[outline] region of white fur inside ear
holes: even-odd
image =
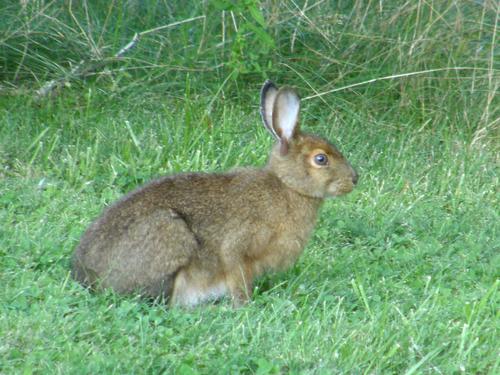
[[[273,113],[273,119],[274,117],[273,125],[276,129],[278,134],[282,137],[288,140],[292,137],[297,126],[300,107],[300,99],[294,91],[289,89],[279,90],[275,103]]]

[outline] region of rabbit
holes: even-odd
[[[72,263],[72,276],[85,286],[95,289],[110,288],[121,294],[139,293],[142,297],[163,299],[168,305],[190,307],[226,296],[230,297],[234,306],[243,305],[251,299],[254,279],[266,271],[281,270],[293,264],[303,250],[314,227],[318,211],[325,198],[342,195],[352,191],[358,179],[358,175],[341,153],[329,142],[317,136],[304,133],[299,128],[300,99],[294,90],[286,87],[279,89],[270,81],[266,81],[261,90],[261,116],[265,127],[276,141],[266,165],[262,169],[244,168],[224,173],[186,173],[163,177],[133,191],[112,205],[88,228],[74,252]]]

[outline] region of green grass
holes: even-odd
[[[265,27],[260,27],[257,1],[233,8],[221,1],[188,7],[157,1],[142,7],[140,2],[76,2],[72,8],[34,0],[26,9],[14,2],[1,7],[0,44],[0,374],[59,373],[172,373],[327,374],[336,373],[453,374],[495,374],[500,371],[498,286],[500,258],[498,126],[497,7],[493,2],[342,2],[320,3],[301,16],[293,2],[264,2]],[[258,89],[265,77],[297,86],[303,97],[377,78],[374,82],[303,101],[303,127],[333,140],[362,175],[354,193],[325,203],[313,237],[302,257],[289,271],[259,278],[251,304],[234,310],[227,301],[186,311],[111,293],[92,294],[69,278],[69,259],[85,227],[110,203],[137,186],[157,176],[186,170],[218,171],[244,165],[264,165],[271,142],[258,117]],[[145,36],[127,57],[85,77],[74,77],[51,97],[38,98],[32,93],[47,81],[65,75],[78,61],[93,58],[90,38],[103,56],[111,56],[138,32],[205,14],[207,19]],[[393,79],[379,78],[437,68],[450,69]]]

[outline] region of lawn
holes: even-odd
[[[273,374],[391,373],[396,374],[496,374],[500,372],[499,297],[500,242],[499,233],[499,82],[497,29],[499,5],[492,1],[293,2],[255,1],[232,3],[223,0],[203,3],[116,1],[105,6],[96,1],[54,3],[42,1],[2,4],[0,26],[0,303],[0,374],[115,374],[142,373],[209,374],[222,373]],[[258,89],[266,78],[296,87],[303,98],[302,127],[330,139],[344,153],[361,176],[352,194],[325,201],[313,236],[298,262],[289,270],[258,279],[251,303],[235,310],[227,300],[190,309],[172,308],[131,296],[89,292],[70,278],[70,257],[84,230],[104,207],[136,187],[156,177],[183,171],[221,171],[243,166],[264,166],[272,140],[260,122]],[[135,45],[118,58],[113,58],[137,33],[146,31]],[[60,83],[46,95],[35,91],[57,78]]]

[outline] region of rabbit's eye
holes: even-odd
[[[328,157],[324,154],[318,154],[314,156],[314,161],[317,165],[324,166],[328,164]]]

